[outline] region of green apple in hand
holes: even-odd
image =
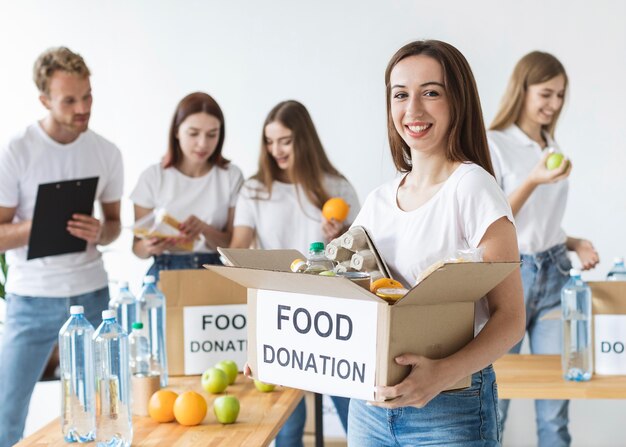
[[[222,360],[215,365],[216,368],[223,370],[226,374],[228,378],[228,384],[230,385],[234,383],[237,377],[239,370],[237,365],[234,361],[230,360]]]
[[[270,392],[274,390],[275,386],[276,385],[270,384],[268,384],[255,379],[254,382],[255,386],[259,391],[264,392]]]
[[[564,158],[563,154],[554,152],[556,153],[553,153],[547,158],[546,163],[546,169],[551,170],[559,168]]]
[[[210,393],[217,394],[223,392],[227,388],[228,384],[228,377],[224,371],[218,368],[213,367],[208,369],[202,374],[201,379],[201,384],[204,390]]]
[[[215,399],[213,404],[214,412],[218,421],[223,424],[230,424],[235,422],[238,416],[240,409],[240,404],[238,399],[234,396],[230,395],[222,396]]]

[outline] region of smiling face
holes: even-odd
[[[545,126],[550,125],[561,109],[563,105],[565,93],[565,77],[561,74],[544,82],[528,86],[526,93],[524,97],[524,102],[519,122],[529,122],[536,125]]]
[[[193,164],[207,163],[208,160],[214,152],[219,142],[221,122],[215,116],[200,112],[188,116],[180,125],[178,129],[177,136],[184,159]]]
[[[421,55],[407,57],[398,62],[390,73],[390,110],[395,129],[410,149],[412,153],[417,152],[427,155],[438,153],[444,154],[450,125],[450,110],[444,82],[443,71],[439,62],[429,56]]]
[[[294,159],[293,132],[278,121],[274,121],[268,124],[267,124],[264,130],[264,142],[266,149],[273,158],[281,170],[288,171],[294,166]]]
[[[49,81],[48,93],[40,95],[40,100],[49,111],[54,124],[58,126],[66,132],[77,135],[87,130],[89,122],[92,103],[92,97],[90,81],[88,76],[81,76],[63,71],[59,70],[54,72]]]

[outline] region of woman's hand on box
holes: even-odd
[[[413,354],[404,354],[395,358],[397,364],[402,365],[411,366],[411,372],[403,381],[394,386],[381,386],[376,388],[376,399],[385,401],[370,402],[369,404],[375,406],[385,408],[397,408],[411,406],[422,408],[442,391],[452,384],[454,380],[448,378],[444,370],[442,361],[429,359],[425,357]]]

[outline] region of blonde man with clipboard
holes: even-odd
[[[7,315],[0,349],[0,447],[9,447],[18,442],[22,435],[30,398],[35,384],[39,378],[57,339],[59,329],[68,317],[70,305],[84,305],[86,316],[95,327],[99,324],[101,311],[107,308],[109,299],[107,275],[97,245],[111,244],[120,234],[120,201],[123,189],[123,171],[121,153],[117,147],[88,128],[92,103],[90,72],[81,56],[63,47],[49,49],[39,56],[34,67],[34,80],[40,92],[40,101],[49,112],[43,119],[28,126],[0,150],[0,251],[6,251],[9,268],[7,284]],[[33,217],[37,195],[41,184],[98,177],[95,198],[101,205],[101,220],[86,214],[73,213],[67,222],[66,231],[75,238],[86,242],[86,249],[72,253],[44,250],[45,256],[34,257],[29,247],[39,229]]]

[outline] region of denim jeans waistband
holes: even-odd
[[[554,261],[559,257],[567,254],[567,249],[565,243],[561,243],[563,244],[558,244],[544,251],[532,254],[521,254],[521,259],[535,262],[540,263],[546,260],[550,259]]]

